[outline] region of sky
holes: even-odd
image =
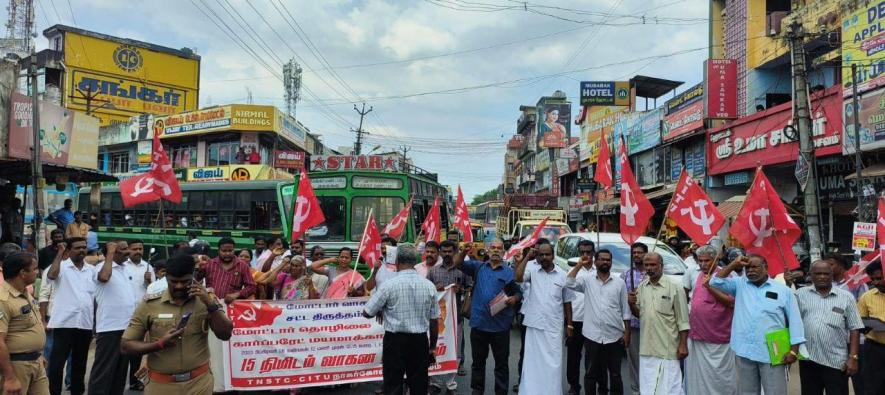
[[[638,74],[686,82],[677,93],[703,80],[702,62],[708,55],[708,2],[703,0],[539,0],[526,2],[505,0],[363,0],[156,0],[141,2],[118,0],[37,0],[37,32],[58,22],[115,36],[140,40],[174,48],[189,47],[201,56],[200,106],[245,103],[250,91],[254,103],[284,107],[281,65],[294,57],[304,70],[302,99],[298,104],[296,118],[332,148],[353,145],[359,117],[353,103],[365,103],[374,110],[365,117],[364,128],[368,133],[362,151],[385,152],[407,146],[414,165],[439,174],[441,183],[461,186],[467,199],[497,186],[501,182],[506,141],[515,133],[520,105],[534,105],[540,97],[561,89],[573,103],[572,120],[579,110],[579,81],[623,80]],[[42,34],[37,40],[38,50],[48,46]],[[580,131],[572,124],[573,137]]]

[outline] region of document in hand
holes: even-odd
[[[493,316],[497,315],[498,313],[508,307],[506,303],[508,296],[502,291],[492,299],[489,303],[490,314]]]
[[[765,336],[767,345],[768,347],[771,365],[775,366],[782,365],[784,358],[791,349],[789,328],[784,328],[777,330],[768,332]],[[800,347],[799,354],[797,359],[802,360],[808,359],[806,358],[807,352],[803,343]]]

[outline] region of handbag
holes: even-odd
[[[464,292],[464,296],[460,308],[460,317],[470,319],[472,300],[472,289],[468,289]]]

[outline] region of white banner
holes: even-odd
[[[382,351],[384,328],[374,319],[365,319],[362,314],[367,298],[291,301],[238,301],[228,306],[228,314],[234,324],[233,334],[230,340],[223,343],[224,390],[274,390],[321,386],[382,380]],[[434,375],[456,372],[458,363],[457,312],[454,293],[448,290],[439,294],[441,313],[436,363],[430,367],[429,374]]]

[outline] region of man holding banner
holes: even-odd
[[[428,390],[428,368],[435,360],[438,332],[438,321],[441,315],[436,290],[433,284],[420,276],[414,268],[418,261],[418,252],[414,245],[404,244],[397,247],[397,276],[388,281],[373,294],[365,306],[363,314],[367,318],[372,318],[383,312],[384,320],[384,329],[382,361],[383,369],[383,390],[385,394],[402,394],[404,382],[411,394],[426,394]]]

